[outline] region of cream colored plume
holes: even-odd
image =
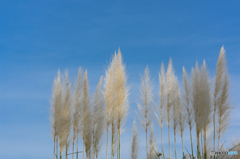
[[[94,105],[93,120],[93,149],[94,147],[93,157],[93,159],[95,155],[97,159],[98,158],[98,154],[102,145],[101,140],[102,139],[105,127],[105,111],[106,113],[105,102],[104,97],[102,91],[102,77],[100,77],[99,82],[97,86],[96,92],[95,95]]]
[[[81,125],[82,133],[82,137],[85,149],[87,159],[88,157],[90,158],[91,156],[90,149],[92,145],[92,117],[91,102],[91,98],[89,94],[89,89],[87,75],[87,71],[85,71],[84,80],[83,92],[82,105],[82,120]]]
[[[192,93],[191,84],[188,77],[187,73],[184,67],[183,68],[183,88],[184,86],[183,92],[181,98],[182,96],[182,101],[181,103],[183,111],[185,115],[185,119],[187,124],[188,124],[190,132],[191,148],[192,157],[193,155],[193,150],[192,133],[192,129],[194,125],[194,114],[192,105],[191,100],[192,102]]]
[[[135,117],[133,123],[132,136],[131,151],[131,159],[136,159],[138,158],[139,150],[139,142],[137,129]]]
[[[161,143],[162,155],[163,153],[163,136],[162,129],[164,121],[166,117],[166,112],[165,114],[166,110],[166,78],[165,76],[164,65],[162,61],[161,67],[161,71],[159,73],[159,81],[160,89],[159,93],[160,97],[160,103],[159,107],[155,108],[157,109],[157,112],[155,112],[155,115],[158,121],[159,127],[160,125],[161,133]]]
[[[200,76],[201,76],[200,82],[201,86],[200,88],[201,96],[200,106],[203,108],[202,119],[202,124],[201,122],[203,128],[204,144],[204,154],[205,152],[207,157],[207,131],[212,118],[211,113],[212,115],[212,111],[211,92],[211,84],[207,69],[206,64],[204,59],[203,65],[201,68],[201,72]]]
[[[80,130],[79,123],[81,120],[80,114],[82,109],[82,103],[81,103],[83,92],[83,78],[82,76],[83,72],[81,68],[81,66],[78,71],[78,76],[75,82],[74,90],[73,103],[74,107],[73,120],[73,131],[74,131],[73,135],[73,139],[74,141],[77,137]]]
[[[149,150],[150,148],[149,157],[147,158],[152,159],[156,159],[157,157],[157,153],[156,155],[157,151],[156,153],[157,150],[156,145],[156,138],[154,136],[154,130],[153,123],[151,123],[151,128],[149,140]]]
[[[232,108],[229,99],[229,77],[227,72],[226,71],[224,79],[223,84],[222,90],[220,96],[217,101],[217,105],[218,123],[217,129],[218,128],[217,132],[218,134],[218,151],[219,149],[219,144],[221,136],[225,133],[229,125],[230,117],[230,113]]]
[[[218,104],[218,100],[220,96],[222,87],[223,85],[224,78],[226,70],[226,64],[225,51],[223,46],[222,46],[220,51],[219,56],[217,63],[216,74],[215,80],[214,97],[214,115],[213,113],[214,121],[214,150],[215,152],[215,135],[216,129],[215,131],[216,127],[216,116]]]
[[[55,76],[53,87],[52,94],[52,98],[50,111],[51,111],[50,117],[49,119],[51,123],[52,132],[54,143],[54,153],[53,157],[55,158],[55,142],[57,142],[57,148],[58,146],[58,141],[61,125],[61,119],[59,114],[61,113],[62,105],[62,92],[61,79],[60,70],[58,70],[58,73],[56,78]]]
[[[147,66],[144,72],[144,77],[141,77],[141,81],[142,81],[141,85],[140,94],[140,103],[137,104],[139,112],[138,115],[140,122],[146,134],[146,154],[148,154],[148,148],[147,133],[149,125],[152,121],[153,120],[152,116],[153,98],[153,89],[152,82],[150,79],[149,71],[148,66]]]
[[[155,114],[157,118],[158,122],[158,123],[161,129],[163,127],[163,123],[165,119],[166,115],[165,113],[166,107],[166,81],[164,68],[164,64],[162,62],[161,67],[161,72],[159,74],[159,81],[160,87],[159,91],[160,99],[160,103],[159,107],[155,108],[158,110],[158,115],[156,112]]]
[[[65,76],[62,84],[63,92],[63,104],[60,115],[61,117],[61,126],[59,138],[60,151],[60,155],[65,147],[66,151],[67,150],[69,145],[69,140],[71,129],[72,124],[71,119],[72,110],[71,107],[72,103],[71,94],[71,84],[68,78],[68,70],[65,71]]]

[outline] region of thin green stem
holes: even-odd
[[[193,149],[192,134],[191,129],[190,127],[190,134],[191,144],[192,154],[192,158],[194,156]]]
[[[215,153],[215,108],[214,110],[213,118],[214,126],[214,133],[213,131],[214,139],[214,144],[213,142],[214,150]],[[215,159],[215,156],[214,157]]]
[[[55,146],[56,142],[55,139],[55,135],[54,138],[54,154],[53,159],[56,157],[55,154],[56,156],[55,151]]]
[[[120,159],[120,129],[119,127],[118,134],[119,146],[119,157],[118,155],[119,159]]]
[[[162,153],[163,155],[163,141],[162,130],[162,126],[161,129],[161,141]]]
[[[174,132],[174,136],[175,148],[175,159],[177,159],[176,146],[176,134]]]
[[[183,155],[183,159],[185,158],[184,153],[183,138],[183,134],[181,134],[182,142],[182,149]],[[182,132],[181,131],[181,133],[182,133]]]
[[[199,154],[198,151],[199,153],[198,149],[198,145],[197,147],[197,159],[199,159]]]
[[[106,159],[108,159],[108,127],[107,129],[107,138],[106,151]]]
[[[147,135],[147,128],[146,131],[146,151],[147,159],[148,159],[148,148]]]
[[[112,122],[112,138],[111,151],[111,159],[114,159],[114,153],[113,146],[114,140],[113,142],[114,138],[114,124]]]
[[[78,136],[77,138],[77,153],[78,151]],[[76,155],[76,159],[78,159],[78,152]]]
[[[168,125],[168,132],[169,144],[169,159],[171,159],[171,155],[170,144],[170,129]]]
[[[72,159],[74,158],[74,140],[72,144],[73,145],[72,152]]]
[[[83,159],[84,159],[84,139],[83,141]]]
[[[58,159],[58,137],[57,139],[57,146],[56,144],[57,154],[56,152],[57,156],[56,154],[57,159]]]

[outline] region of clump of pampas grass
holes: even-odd
[[[212,111],[211,104],[212,106],[211,99],[211,85],[209,77],[207,70],[205,61],[204,61],[200,71],[198,65],[197,61],[194,69],[196,70],[192,69],[192,95],[193,93],[192,100],[192,105],[194,112],[194,118],[196,127],[197,143],[197,157],[200,157],[200,149],[201,151],[200,144],[200,136],[201,138],[202,156],[208,157],[207,156],[207,130],[211,120],[211,109]],[[204,146],[203,143],[202,138],[202,134],[203,132],[204,140]]]
[[[201,80],[199,66],[198,68],[198,64],[196,61],[195,69],[196,70],[192,69],[192,98],[193,96],[192,100],[192,104],[194,112],[194,118],[196,127],[197,145],[197,157],[199,157],[200,153],[200,145],[199,136],[201,131],[203,127],[202,121],[203,119],[203,109],[200,104],[201,100],[201,94],[200,90],[201,86],[200,84]]]
[[[74,155],[74,144],[77,139],[77,153],[76,157],[78,158],[78,136],[80,135],[83,141],[83,159],[85,154],[88,159],[98,158],[98,154],[102,144],[101,140],[104,133],[105,127],[107,131],[106,158],[108,158],[108,133],[111,132],[111,159],[113,159],[117,151],[117,158],[120,159],[120,136],[128,114],[128,94],[129,88],[126,86],[127,78],[120,48],[117,53],[115,52],[107,69],[104,81],[104,89],[102,89],[103,78],[101,77],[98,84],[94,98],[90,97],[87,74],[86,70],[83,79],[83,70],[79,68],[78,75],[74,87],[75,88],[73,98],[71,98],[71,83],[68,76],[68,70],[65,75],[61,75],[60,70],[54,79],[50,112],[50,119],[54,144],[54,153],[53,158],[58,158],[58,147],[60,147],[60,159],[62,159],[62,153],[65,152],[66,159],[68,155],[69,146],[72,142],[72,150]],[[159,92],[160,102],[156,108],[155,117],[156,115],[161,131],[161,138],[162,156],[163,154],[163,124],[165,120],[168,128],[169,158],[171,159],[170,140],[170,126],[173,127],[175,150],[175,158],[177,158],[176,151],[176,138],[177,133],[181,133],[183,159],[185,157],[184,150],[183,135],[186,125],[189,125],[192,152],[191,157],[195,158],[193,154],[192,127],[196,126],[197,146],[197,158],[210,158],[210,150],[215,149],[215,133],[217,134],[218,144],[217,151],[223,150],[224,146],[220,147],[220,141],[227,129],[230,121],[231,105],[229,98],[229,77],[227,68],[224,48],[222,47],[218,58],[214,89],[211,93],[211,84],[205,60],[200,69],[197,62],[191,73],[191,80],[189,80],[185,69],[183,66],[183,90],[180,95],[179,82],[174,72],[171,57],[169,60],[167,71],[165,74],[163,62],[161,65],[161,69],[159,73],[159,80],[160,88]],[[152,109],[154,105],[153,94],[153,87],[147,66],[141,79],[140,101],[137,105],[139,111],[137,114],[141,124],[146,134],[146,155],[148,159],[159,158],[160,154],[156,153],[156,145],[154,135]],[[134,120],[132,134],[131,158],[134,159],[138,158],[139,145],[138,144],[138,137],[135,118]],[[240,151],[237,143],[233,142],[234,147],[228,150]],[[213,145],[209,142],[209,133],[213,129],[213,135],[210,135],[213,139]],[[148,141],[148,131],[150,125],[151,127],[150,135]],[[223,156],[223,159],[228,158],[232,156]],[[213,125],[211,122],[213,116]],[[239,158],[239,155],[234,157]]]
[[[120,49],[119,49],[117,55],[115,51],[115,53],[110,65],[107,71],[106,70],[106,75],[105,82],[106,80],[105,89],[105,97],[107,105],[107,110],[106,108],[107,116],[107,137],[108,135],[108,130],[110,123],[112,127],[112,135],[111,158],[113,158],[115,153],[115,148],[116,144],[118,144],[117,148],[118,148],[117,155],[119,159],[120,157],[120,136],[122,129],[122,128],[125,123],[127,114],[128,114],[128,87],[126,87],[127,78],[126,75],[125,69],[125,65],[123,65],[122,57]],[[115,133],[117,133],[117,137],[116,135]],[[117,143],[116,139],[118,139]]]

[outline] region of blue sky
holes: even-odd
[[[122,143],[122,158],[126,159],[130,158],[130,150],[131,128],[134,115],[135,117],[136,104],[139,94],[140,78],[139,74],[143,74],[144,69],[148,64],[155,87],[155,94],[158,90],[158,73],[162,60],[167,66],[170,55],[172,57],[174,68],[180,83],[182,84],[182,69],[184,65],[188,73],[197,61],[201,64],[204,58],[208,67],[210,76],[214,77],[218,56],[221,46],[225,46],[229,72],[231,79],[231,88],[230,92],[232,105],[237,108],[233,110],[231,123],[228,130],[223,137],[222,142],[226,141],[226,147],[231,146],[232,136],[240,137],[239,97],[240,91],[240,26],[240,1],[154,1],[125,1],[94,1],[64,0],[18,1],[0,0],[0,123],[0,158],[7,159],[42,159],[52,158],[53,148],[53,142],[51,136],[51,128],[48,119],[53,80],[59,68],[62,72],[68,69],[72,82],[77,77],[77,71],[80,66],[88,71],[90,91],[94,92],[99,78],[104,72],[114,51],[120,47],[122,52],[128,75],[128,84],[131,88],[130,93],[130,113],[126,125],[126,130],[121,137]],[[145,157],[145,142],[144,133],[139,124],[140,150],[140,159]],[[168,155],[167,130],[164,126],[164,149]],[[186,129],[184,143],[190,150],[190,145],[188,129]],[[159,145],[160,137],[160,132],[156,121],[154,125]],[[178,154],[181,155],[181,141],[179,135],[177,141]],[[105,142],[104,145],[100,154],[105,154]],[[173,143],[171,151],[173,152]],[[194,134],[194,142],[196,142]]]

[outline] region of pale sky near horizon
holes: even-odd
[[[162,1],[152,0],[128,1],[124,0],[116,1],[50,0],[33,1],[27,0],[18,1],[14,0],[0,0],[0,125],[0,159],[47,159],[53,157],[53,141],[51,135],[51,128],[49,120],[49,111],[53,81],[59,68],[63,73],[68,68],[71,81],[74,82],[79,66],[88,70],[88,74],[91,94],[95,90],[100,77],[104,72],[115,50],[121,49],[128,76],[128,84],[131,88],[129,97],[130,103],[130,113],[125,126],[125,130],[121,137],[121,158],[130,159],[130,146],[133,117],[137,117],[135,111],[137,111],[136,103],[138,100],[140,84],[140,76],[148,64],[154,87],[154,92],[157,96],[159,86],[158,81],[158,72],[163,61],[166,69],[170,56],[172,59],[175,72],[182,86],[182,67],[184,66],[189,74],[196,61],[201,65],[205,58],[211,79],[214,78],[219,52],[223,44],[226,51],[227,64],[230,77],[230,98],[233,108],[229,128],[222,138],[221,143],[226,140],[226,148],[232,145],[232,137],[240,138],[240,97],[240,70],[240,1]],[[140,144],[139,159],[145,159],[145,133],[137,120]],[[154,125],[158,148],[160,151],[160,129],[155,119]],[[163,139],[165,153],[168,154],[168,139],[166,126],[164,126]],[[189,128],[186,128],[184,135],[184,143],[187,149],[190,150]],[[180,135],[177,135],[177,149],[178,157],[182,156]],[[105,141],[98,159],[105,158]],[[171,152],[174,153],[174,144],[173,135],[171,129]],[[195,130],[192,139],[196,143]],[[80,140],[79,149],[82,145]],[[83,157],[81,153],[79,159]]]

